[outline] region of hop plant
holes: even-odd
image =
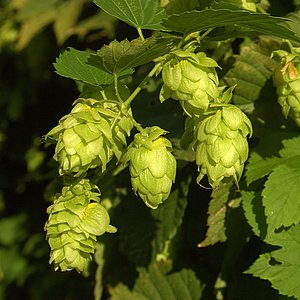
[[[163,86],[160,92],[160,101],[162,102],[171,97],[176,100],[179,100],[186,113],[190,116],[201,113],[207,110],[210,102],[218,97],[219,93],[218,87],[219,81],[215,68],[219,66],[214,60],[206,56],[205,52],[193,53],[187,52],[183,50],[177,50],[169,54],[167,61],[163,66],[162,71]]]
[[[281,62],[275,70],[273,74],[273,80],[278,96],[278,102],[281,106],[283,115],[286,119],[289,115],[293,119],[298,126],[300,126],[300,52],[300,48],[294,49],[293,53],[289,53],[281,50],[273,52],[281,57]]]
[[[252,136],[252,126],[250,121],[246,115],[241,110],[235,106],[227,103],[226,105],[214,107],[206,113],[198,123],[195,129],[195,138],[194,149],[196,152],[196,161],[200,173],[197,179],[198,183],[207,174],[210,185],[214,188],[218,186],[223,181],[228,181],[232,178],[237,184],[243,172],[244,164],[248,157],[248,150],[247,135]]]
[[[53,204],[48,208],[47,212],[49,216],[48,220],[45,225],[45,230],[47,233],[47,239],[51,249],[50,258],[50,265],[53,261],[55,270],[68,271],[75,269],[80,273],[87,275],[89,263],[92,259],[92,255],[95,250],[97,237],[107,232],[114,233],[117,229],[110,224],[110,218],[105,208],[99,202],[99,192],[92,190],[97,190],[96,186],[90,183],[88,179],[78,179],[70,185],[63,187],[61,194],[56,196]]]
[[[143,131],[135,135],[134,140],[129,146],[128,149],[123,158],[124,163],[129,162],[129,167],[133,191],[140,196],[147,206],[154,209],[160,204],[167,199],[170,193],[172,185],[175,179],[176,173],[176,160],[171,153],[172,146],[171,142],[162,136],[166,131],[156,126],[154,126],[143,130]]]
[[[133,122],[129,112],[127,115],[120,115],[116,102],[112,101],[100,101],[89,98],[89,99],[80,98],[74,102],[74,106],[70,113],[65,116],[59,121],[59,125],[52,129],[46,136],[51,138],[57,140],[54,157],[59,163],[59,172],[61,175],[75,173],[75,176],[79,176],[90,168],[101,167],[103,172],[106,168],[106,166],[114,154],[120,159],[123,148],[126,146],[126,136],[128,136],[133,126]]]

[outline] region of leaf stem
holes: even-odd
[[[205,39],[203,38],[205,37],[215,28],[211,28],[207,30],[199,37],[199,40]]]
[[[262,9],[264,8],[259,5],[256,5],[257,11],[263,14],[269,14],[264,10],[266,9]]]
[[[100,92],[104,100],[107,100],[106,94],[105,94],[104,90],[101,90]]]
[[[118,86],[118,75],[115,73],[113,74],[114,78],[114,86],[116,95],[119,102],[123,102],[123,101],[119,93]]]
[[[160,68],[161,67],[161,63],[157,63],[153,68],[143,80],[139,85],[128,98],[124,101],[123,105],[124,107],[128,107],[130,104],[139,93],[145,85],[155,74]]]
[[[138,33],[142,41],[146,40],[145,39],[142,32],[141,28],[137,28]]]

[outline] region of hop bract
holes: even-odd
[[[176,50],[170,54],[169,58],[163,66],[162,72],[163,86],[160,93],[160,101],[162,102],[171,97],[176,100],[179,100],[183,108],[188,115],[192,116],[207,109],[211,100],[216,99],[219,94],[218,86],[219,82],[215,69],[218,65],[214,60],[206,56],[206,54],[202,52],[196,53],[191,53],[181,50]]]
[[[156,126],[146,129],[140,133],[136,134],[134,140],[130,145],[123,159],[125,163],[129,162],[129,168],[131,177],[131,181],[134,192],[140,196],[147,206],[154,209],[165,200],[167,199],[170,193],[172,184],[174,182],[176,173],[176,160],[170,151],[172,148],[172,142],[161,136],[167,132]]]
[[[232,179],[237,183],[242,175],[244,164],[248,157],[248,150],[247,135],[252,136],[252,125],[248,118],[240,109],[233,105],[227,104],[228,105],[216,108],[208,112],[199,122],[196,127],[195,134],[195,141],[194,148],[196,152],[196,161],[200,173],[197,179],[199,181],[207,174],[210,185],[214,188],[218,186],[220,182]]]
[[[285,51],[275,51],[281,58],[281,62],[275,70],[273,74],[273,80],[278,96],[278,102],[281,106],[283,115],[286,119],[289,115],[295,121],[298,126],[300,126],[300,52],[298,49],[298,54],[296,51],[291,54]]]
[[[45,229],[47,232],[47,237],[51,250],[49,263],[54,263],[55,270],[68,271],[75,269],[79,272],[86,275],[88,271],[88,267],[95,249],[97,237],[107,232],[116,232],[116,228],[110,225],[110,219],[106,210],[99,202],[99,192],[94,192],[95,186],[89,183],[88,179],[80,179],[68,186],[63,187],[62,193],[56,196],[53,204],[48,209],[49,218],[45,225]]]
[[[89,99],[81,98],[74,102],[74,106],[69,114],[65,116],[59,121],[59,125],[50,131],[47,136],[57,140],[55,151],[54,159],[59,162],[59,172],[62,176],[64,174],[75,173],[75,176],[79,176],[90,168],[101,167],[104,172],[107,164],[114,154],[119,158],[123,149],[126,145],[126,135],[129,135],[133,125],[132,119],[115,111],[117,106],[113,101],[109,102],[103,102],[89,98]]]

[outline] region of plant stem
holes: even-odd
[[[104,90],[101,90],[100,92],[104,100],[107,100],[107,98],[105,94]]]
[[[256,5],[257,11],[264,14],[268,14],[260,5]]]
[[[131,105],[130,104],[139,93],[145,85],[155,74],[159,69],[161,66],[160,62],[153,67],[153,68],[143,80],[139,85],[128,98],[124,101],[123,106],[127,107],[127,106]]]
[[[119,102],[123,102],[123,101],[119,93],[118,86],[118,77],[116,73],[112,74],[114,75],[114,85],[117,98]]]
[[[137,28],[138,33],[142,41],[146,40],[145,39],[142,32],[141,28]]]
[[[201,40],[209,34],[214,28],[211,28],[207,30],[199,37],[199,40]]]

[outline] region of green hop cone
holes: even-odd
[[[171,97],[176,100],[179,100],[186,113],[190,116],[201,113],[207,110],[209,103],[218,97],[219,93],[218,87],[219,81],[215,68],[219,66],[214,60],[206,56],[205,52],[191,53],[181,50],[176,50],[170,54],[162,69],[162,78],[164,83],[160,92],[160,101],[162,102]]]
[[[114,153],[119,161],[125,149],[127,146],[127,138],[130,134],[134,124],[133,119],[132,113],[130,108],[121,109],[119,103],[115,101],[110,101],[106,100],[102,101],[104,109],[111,112],[110,123],[111,123],[113,139],[112,149]]]
[[[275,70],[273,74],[273,80],[278,96],[278,102],[281,106],[283,114],[286,119],[289,115],[293,119],[298,126],[300,126],[300,51],[291,54],[285,51],[280,50],[273,52],[281,57],[281,62]]]
[[[75,176],[79,176],[90,168],[101,167],[103,172],[106,168],[106,166],[114,154],[119,158],[123,149],[126,145],[126,138],[132,128],[133,124],[132,118],[121,116],[120,112],[115,112],[117,106],[114,101],[108,102],[95,100],[90,98],[88,99],[80,98],[74,102],[74,106],[70,113],[59,120],[59,124],[46,135],[57,141],[54,158],[59,162],[59,172],[61,175],[75,173]]]
[[[129,168],[133,190],[137,194],[138,194],[148,207],[155,209],[160,204],[167,199],[170,193],[172,185],[175,179],[176,173],[176,160],[170,151],[172,148],[172,142],[161,136],[167,132],[156,126],[142,130],[144,131],[135,135],[134,140],[129,146],[128,149],[123,158],[124,163],[129,162]]]
[[[53,261],[55,270],[68,271],[75,269],[80,273],[87,275],[89,263],[92,259],[92,255],[95,250],[97,237],[107,232],[116,232],[116,228],[110,225],[110,218],[105,208],[99,202],[99,193],[96,186],[89,183],[88,179],[77,179],[75,182],[62,188],[62,193],[56,196],[53,204],[48,209],[49,218],[45,225],[46,236],[51,249],[50,258],[50,265]]]
[[[196,161],[200,173],[197,179],[198,183],[207,174],[210,185],[214,188],[218,186],[223,181],[228,181],[233,179],[237,185],[243,171],[244,164],[248,157],[248,153],[249,149],[247,141],[247,135],[252,136],[252,125],[248,118],[240,109],[233,105],[227,104],[227,105],[216,107],[206,113],[198,123],[195,129],[195,138],[194,149],[196,152]]]

